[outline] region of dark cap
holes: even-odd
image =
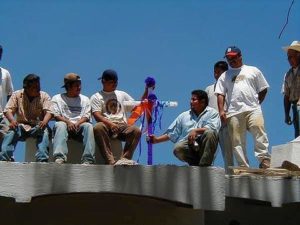
[[[99,80],[109,80],[118,81],[118,77],[117,72],[111,69],[109,69],[105,70],[102,74],[102,76],[97,79]]]
[[[235,46],[231,46],[227,48],[225,52],[225,56],[223,57],[230,56],[236,56],[241,54],[241,50],[237,47]]]
[[[66,87],[67,84],[77,81],[81,81],[81,80],[80,76],[74,73],[69,73],[65,75],[64,80],[64,86],[63,84],[62,88]]]

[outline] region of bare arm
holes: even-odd
[[[170,140],[169,136],[167,134],[163,134],[163,135],[157,137],[154,135],[149,135],[149,142],[154,144],[164,142]]]
[[[9,123],[9,127],[12,129],[15,129],[18,125],[18,123],[15,119],[13,113],[11,111],[8,111],[4,112],[5,117],[7,118],[10,124]]]
[[[224,110],[225,96],[220,94],[217,95],[217,100],[219,112],[220,118],[222,123],[225,124],[226,124],[226,114]]]
[[[267,93],[267,88],[258,93],[258,96],[259,104],[263,104],[262,103],[264,100]]]
[[[53,116],[50,112],[46,112],[46,113],[42,121],[39,123],[39,127],[42,129],[44,129],[47,125],[50,120],[50,118],[51,120]]]

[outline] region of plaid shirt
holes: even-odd
[[[289,97],[289,101],[291,102],[295,102],[299,100],[300,96],[300,68],[298,67],[297,71],[295,74],[292,68],[286,73],[284,81],[284,94]]]
[[[5,113],[9,111],[14,115],[16,114],[16,119],[19,124],[23,125],[24,129],[27,131],[38,124],[40,120],[41,121],[42,121],[46,113],[46,112],[50,112],[51,102],[50,96],[45,92],[41,91],[39,96],[34,98],[31,102],[25,93],[23,88],[14,92],[13,93],[8,102],[4,110],[4,114]]]

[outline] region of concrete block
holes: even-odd
[[[68,147],[69,150],[67,158],[67,163],[80,164],[83,151],[83,145],[81,142],[71,139],[67,141]],[[35,162],[35,156],[36,150],[35,139],[33,138],[28,138],[26,139],[25,148],[25,162]],[[122,152],[122,143],[120,140],[116,139],[111,139],[112,147],[113,152],[116,160],[120,159]],[[96,164],[105,164],[102,156],[96,144],[95,154],[96,158]],[[52,162],[54,161],[53,156],[53,147],[52,142],[50,142],[49,151],[49,161]]]
[[[286,144],[279,145],[275,146],[272,147],[271,162],[271,167],[280,167],[283,161],[287,160],[299,166],[300,166],[300,142],[295,140]]]

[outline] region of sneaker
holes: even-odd
[[[43,160],[37,162],[44,163],[48,163],[48,160],[47,159],[43,159]]]
[[[124,158],[123,158],[119,160],[113,165],[138,165],[138,163],[133,160],[128,159]]]
[[[259,168],[264,169],[270,168],[270,159],[263,159],[260,164],[259,167]]]
[[[55,163],[59,164],[63,164],[65,162],[63,158],[56,158],[55,161]]]
[[[89,161],[83,161],[85,162],[81,163],[81,165],[87,165],[85,166],[89,165],[92,165],[93,163]]]

